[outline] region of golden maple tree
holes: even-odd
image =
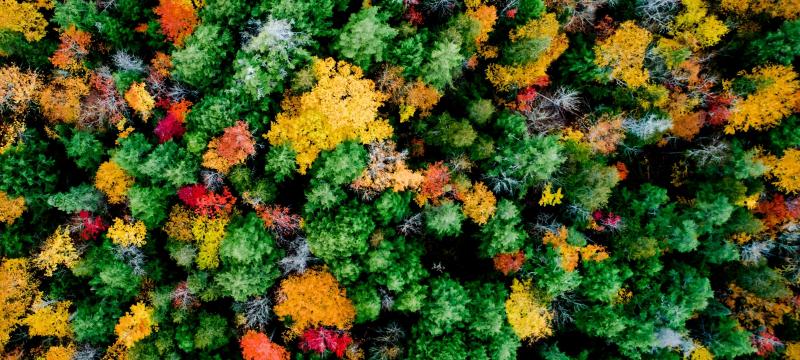
[[[61,338],[72,336],[72,330],[69,321],[69,308],[71,305],[71,301],[45,302],[39,300],[32,307],[33,313],[29,315],[22,321],[28,328],[28,334],[31,336],[52,336]]]
[[[790,194],[800,192],[800,149],[787,149],[784,154],[776,163],[771,173],[776,179],[773,183],[782,190]]]
[[[278,114],[267,135],[270,144],[277,145],[288,143],[297,152],[296,160],[301,174],[305,174],[308,168],[322,150],[333,150],[337,145],[347,140],[356,140],[364,144],[388,138],[394,131],[386,120],[377,119],[378,109],[386,99],[386,95],[375,90],[375,85],[372,80],[363,79],[363,71],[358,67],[343,61],[338,62],[331,58],[314,60],[312,69],[317,82],[311,91],[295,96],[287,97],[282,104],[283,112]]]
[[[494,215],[496,208],[496,198],[492,192],[481,182],[476,182],[469,191],[462,195],[462,200],[463,204],[462,209],[463,213],[477,224],[481,225],[485,224]]]
[[[600,67],[611,67],[610,77],[617,80],[632,88],[637,88],[646,84],[649,78],[649,72],[643,67],[646,50],[652,39],[652,34],[647,30],[636,25],[634,21],[629,20],[622,23],[619,27],[611,36],[598,42],[594,48],[595,56],[595,63]]]
[[[32,261],[36,267],[44,271],[46,276],[52,276],[59,265],[63,265],[71,269],[76,265],[79,259],[79,254],[70,235],[69,229],[65,226],[59,226],[45,241],[40,252]]]
[[[797,73],[789,66],[779,65],[769,65],[755,69],[750,73],[743,74],[744,79],[751,81],[757,86],[754,92],[735,102],[724,130],[726,134],[733,134],[737,132],[746,132],[751,129],[758,130],[765,130],[778,125],[783,118],[791,114],[800,104],[800,82],[797,77]]]
[[[0,259],[0,315],[0,348],[1,350],[10,339],[10,334],[20,323],[27,313],[30,305],[38,294],[38,282],[30,275],[30,266],[28,260],[24,258],[17,259]]]
[[[281,318],[291,317],[293,323],[289,329],[295,334],[300,334],[304,330],[311,327],[327,326],[342,329],[349,329],[352,325],[355,315],[355,309],[351,301],[346,296],[345,290],[340,287],[338,282],[329,272],[322,270],[308,270],[303,273],[290,276],[282,281],[278,290],[277,303],[274,308],[275,314]]]
[[[146,242],[146,228],[144,224],[141,220],[129,224],[120,218],[115,218],[112,225],[108,228],[107,237],[115,244],[122,246],[131,246],[142,247]]]
[[[101,164],[98,169],[95,178],[95,187],[106,195],[110,204],[118,204],[124,202],[128,191],[134,183],[134,178],[126,173],[120,166],[113,161],[109,160]]]
[[[46,34],[47,21],[41,11],[53,9],[54,3],[52,0],[0,0],[0,29],[20,33],[24,36],[27,41],[37,41],[42,39]]]
[[[547,337],[553,334],[552,324],[553,316],[552,312],[538,299],[534,296],[530,279],[521,282],[514,278],[511,288],[511,293],[505,304],[507,317],[513,331],[519,338],[530,342],[534,342]]]
[[[0,222],[10,225],[23,214],[26,209],[24,197],[18,197],[12,198],[6,193],[0,190]]]
[[[114,330],[118,338],[117,342],[128,348],[132,347],[135,343],[147,337],[152,333],[155,326],[153,318],[153,308],[146,306],[143,302],[139,302],[131,306],[130,311],[120,318]]]
[[[126,92],[124,97],[129,106],[140,114],[143,121],[147,121],[156,103],[145,87],[145,84],[141,82],[134,82]]]

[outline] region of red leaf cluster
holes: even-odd
[[[189,289],[186,281],[182,281],[182,282],[178,284],[171,294],[172,303],[173,307],[181,309],[186,309],[199,307],[200,303],[197,299],[195,295],[191,293]]]
[[[716,126],[723,125],[727,120],[730,115],[730,107],[732,103],[733,97],[730,95],[725,94],[721,95],[712,95],[707,96],[706,101],[708,104],[708,108],[706,112],[706,117],[705,121],[710,124]]]
[[[783,347],[784,343],[768,330],[764,329],[759,332],[758,334],[754,334],[751,339],[753,344],[757,350],[756,354],[760,356],[765,357],[771,353],[775,352],[778,348]]]
[[[185,133],[185,129],[181,121],[176,117],[174,113],[168,112],[166,117],[159,122],[155,128],[154,132],[159,139],[160,143],[163,143],[170,140],[175,137],[180,137]]]
[[[161,28],[161,32],[178,47],[182,46],[185,39],[191,34],[198,23],[198,19],[195,8],[189,0],[161,0],[159,4],[153,11],[159,16],[159,21]]]
[[[80,233],[80,238],[83,240],[94,240],[99,234],[107,229],[107,226],[101,217],[98,216],[94,217],[87,211],[83,210],[79,214],[81,232]]]
[[[184,204],[191,208],[199,215],[209,217],[214,217],[228,214],[233,210],[233,206],[237,199],[232,195],[227,187],[223,188],[223,192],[219,194],[209,191],[203,184],[196,184],[182,187],[178,191],[178,197]]]
[[[521,268],[525,260],[525,256],[523,251],[520,250],[514,253],[504,253],[496,255],[493,259],[495,269],[501,272],[505,275],[508,275],[517,271]]]
[[[754,212],[755,213],[764,215],[761,222],[768,228],[774,228],[790,220],[800,217],[800,208],[795,204],[796,200],[787,202],[782,194],[775,194],[771,200],[759,202]]]
[[[302,219],[299,215],[290,213],[288,207],[277,205],[260,205],[255,208],[258,214],[264,222],[265,227],[283,236],[287,236],[293,234],[298,230],[299,230]]]
[[[450,172],[448,167],[443,162],[439,161],[429,166],[423,173],[424,178],[420,187],[419,195],[427,199],[431,199],[435,201],[445,194],[445,187],[450,181]]]
[[[312,350],[322,355],[327,350],[335,353],[337,357],[342,358],[347,348],[353,341],[348,333],[322,328],[317,329],[308,329],[303,333],[300,345],[301,350],[306,351]]]

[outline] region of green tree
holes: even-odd
[[[385,13],[379,13],[381,7],[372,6],[351,15],[347,23],[339,34],[338,40],[333,47],[344,58],[351,60],[356,65],[367,71],[372,64],[383,61],[391,40],[399,33],[386,23]]]

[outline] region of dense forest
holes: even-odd
[[[342,359],[361,360],[438,359],[800,359],[800,27],[799,0],[0,0],[0,353],[3,359]]]

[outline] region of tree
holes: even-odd
[[[124,97],[130,107],[139,113],[144,121],[147,121],[155,104],[154,100],[145,88],[145,84],[140,82],[134,82],[126,92]]]
[[[514,332],[520,339],[535,342],[541,339],[551,336],[553,332],[551,323],[553,318],[552,312],[539,299],[535,298],[532,292],[531,281],[528,280],[521,282],[514,278],[511,288],[511,293],[506,301],[505,306],[509,322]]]
[[[749,74],[745,73],[739,81],[732,83],[735,92],[738,88],[754,89],[748,92],[745,97],[734,104],[724,130],[726,134],[733,134],[737,132],[748,132],[751,128],[759,131],[768,129],[778,125],[783,118],[791,114],[794,108],[800,104],[800,98],[796,96],[800,88],[800,82],[797,78],[797,73],[790,67],[779,65],[772,65],[756,68]]]
[[[46,28],[48,23],[41,11],[53,9],[53,1],[10,0],[2,0],[0,3],[0,29],[5,30],[22,33],[27,41],[40,41],[46,34]]]
[[[353,341],[349,334],[322,328],[316,329],[307,329],[302,335],[302,340],[300,344],[301,350],[306,351],[311,350],[323,355],[327,350],[333,352],[337,357],[342,358],[344,355],[348,347]]]
[[[479,247],[482,256],[492,258],[500,254],[516,252],[521,249],[527,237],[527,232],[521,228],[522,220],[519,207],[511,201],[507,199],[502,199],[498,202],[495,214],[481,229],[479,236],[481,243]]]
[[[46,86],[42,90],[39,94],[38,100],[43,114],[46,118],[52,122],[63,122],[69,124],[73,124],[78,121],[81,114],[81,99],[89,93],[89,88],[82,78],[74,76],[69,76],[65,77],[58,77],[54,79]]]
[[[568,47],[568,41],[566,35],[559,32],[559,24],[555,14],[549,12],[540,18],[532,19],[522,26],[510,31],[509,37],[513,43],[503,52],[503,60],[506,64],[492,64],[487,68],[486,77],[498,90],[504,91],[536,85],[543,79],[547,79],[547,69],[551,63],[557,59]]]
[[[90,33],[77,29],[73,24],[62,32],[60,36],[61,43],[59,47],[50,59],[53,65],[61,69],[71,71],[80,70],[83,66],[82,60],[89,54],[89,47],[92,41]]]
[[[18,259],[4,259],[0,260],[0,309],[3,309],[4,316],[0,317],[0,347],[4,347],[10,339],[10,334],[20,323],[27,313],[30,305],[38,292],[38,283],[31,275],[29,271],[29,263],[25,258]]]
[[[375,84],[370,80],[362,79],[363,74],[361,69],[342,61],[337,62],[329,58],[324,60],[316,59],[313,64],[313,69],[317,83],[311,91],[285,100],[283,104],[283,112],[278,114],[268,133],[267,137],[272,145],[290,144],[297,154],[297,162],[300,174],[305,174],[308,168],[322,150],[333,150],[338,144],[348,140],[357,140],[363,144],[384,139],[391,135],[392,129],[388,122],[376,119],[378,107],[382,106],[385,96],[375,90]]]
[[[120,218],[115,218],[113,224],[108,229],[106,236],[111,239],[114,244],[126,247],[130,246],[143,247],[146,241],[146,229],[144,224],[142,221],[138,221],[127,224]]]
[[[248,128],[248,124],[242,121],[238,121],[234,126],[226,128],[223,135],[218,138],[213,139],[208,146],[208,150],[203,156],[203,166],[219,171],[223,174],[227,174],[232,166],[243,163],[247,158],[255,153],[255,142]]]
[[[425,224],[428,231],[438,237],[453,236],[457,236],[461,233],[462,225],[464,218],[464,213],[459,205],[449,200],[445,200],[440,204],[436,206],[428,206],[425,210]]]
[[[469,305],[470,299],[466,290],[460,283],[452,279],[445,277],[441,277],[431,280],[431,295],[429,300],[423,306],[421,310],[422,317],[418,325],[421,329],[425,329],[428,334],[433,337],[452,333],[464,322],[469,318],[470,314],[467,306]]]
[[[293,322],[289,330],[296,334],[301,334],[304,330],[312,327],[325,326],[341,329],[349,329],[355,317],[355,310],[351,302],[346,296],[345,290],[340,288],[335,278],[328,271],[312,270],[307,270],[304,274],[292,275],[282,281],[279,288],[277,303],[274,308],[275,315],[282,318],[291,317]]]
[[[69,308],[71,305],[71,301],[60,301],[56,302],[40,302],[34,303],[32,307],[33,313],[29,315],[21,322],[28,327],[28,334],[31,336],[52,336],[62,338],[72,336],[72,330],[69,323]]]
[[[242,350],[242,354],[245,360],[289,360],[290,354],[285,348],[272,342],[264,333],[257,332],[249,329],[240,340],[240,346]]]
[[[117,336],[117,343],[122,344],[127,348],[131,348],[135,343],[149,336],[153,331],[155,325],[153,321],[153,309],[142,302],[139,302],[131,306],[130,311],[120,318],[114,329],[114,331]]]
[[[460,52],[460,45],[454,42],[445,40],[440,40],[435,43],[430,55],[428,62],[422,65],[420,70],[422,75],[423,81],[440,91],[444,90],[447,86],[452,86],[453,80],[461,74],[461,65],[465,58]]]
[[[785,21],[780,28],[748,43],[747,48],[748,56],[752,57],[755,64],[764,65],[768,63],[776,63],[789,66],[800,54],[800,20]]]
[[[15,116],[19,116],[23,115],[31,103],[35,100],[37,92],[41,85],[41,81],[39,77],[35,72],[27,71],[23,71],[17,66],[10,65],[0,68],[0,81],[7,86],[0,87],[0,108],[4,111],[9,111]]]
[[[652,34],[645,29],[638,27],[634,21],[627,21],[622,23],[612,35],[596,44],[594,49],[595,53],[595,64],[600,67],[611,67],[611,78],[620,81],[630,88],[638,88],[646,84],[649,78],[649,73],[643,67],[645,52],[652,39]]]
[[[792,194],[800,191],[800,150],[796,149],[787,149],[782,157],[778,161],[772,171],[772,175],[776,177],[776,179],[773,183],[785,192]]]
[[[186,38],[193,32],[199,21],[192,0],[160,0],[158,6],[153,10],[155,14],[159,16],[159,21],[161,33],[165,35],[168,41],[172,41],[176,47],[182,47]]]
[[[496,208],[496,199],[493,193],[489,191],[487,187],[481,182],[475,183],[470,191],[462,195],[463,206],[462,209],[465,215],[474,221],[476,224],[483,225],[494,215]]]
[[[386,23],[386,19],[382,16],[378,16],[379,7],[374,6],[365,8],[358,12],[351,15],[347,23],[339,34],[339,37],[333,48],[339,52],[343,58],[351,60],[356,65],[367,71],[373,63],[383,61],[390,41],[399,33]]]
[[[110,204],[118,204],[125,201],[127,192],[134,183],[134,179],[113,160],[109,160],[101,164],[97,171],[95,178],[95,187],[106,195]]]
[[[192,228],[192,233],[195,240],[198,244],[198,253],[196,261],[199,269],[216,269],[219,265],[219,248],[225,236],[225,230],[230,218],[226,216],[221,216],[214,218],[208,218],[203,216],[199,216],[195,218]]]
[[[25,198],[21,196],[13,198],[10,197],[6,192],[0,191],[0,222],[6,223],[7,225],[11,225],[26,211]]]
[[[198,26],[194,32],[187,38],[185,47],[174,52],[172,58],[174,66],[173,76],[178,80],[199,88],[205,88],[217,82],[220,78],[220,64],[227,55],[233,41],[229,31],[217,25],[204,23]]]
[[[59,226],[52,235],[49,236],[42,246],[42,250],[32,261],[37,268],[44,270],[47,277],[52,276],[59,265],[63,265],[71,269],[76,265],[79,259],[79,254],[70,236],[68,228]]]

